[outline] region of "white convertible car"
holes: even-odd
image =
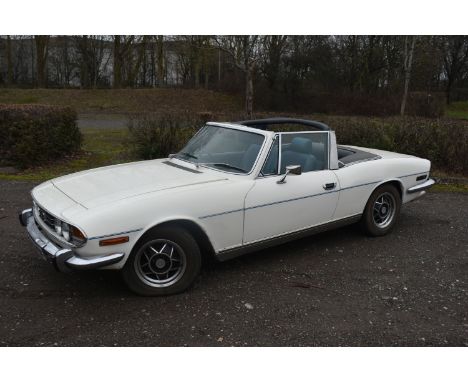
[[[40,253],[61,271],[77,269],[106,269],[121,270],[126,283],[134,292],[144,295],[161,295],[181,292],[193,283],[199,272],[204,254],[223,260],[313,233],[360,221],[366,233],[376,236],[387,234],[395,224],[401,205],[422,196],[434,182],[429,176],[430,161],[412,156],[365,148],[337,145],[334,132],[321,122],[284,118],[275,118],[234,123],[206,123],[181,151],[167,158],[103,167],[53,179],[34,188],[32,192],[33,206],[20,214],[20,219]],[[308,131],[292,132],[275,132],[270,127],[294,124],[305,126]]]

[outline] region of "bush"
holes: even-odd
[[[76,125],[76,112],[70,108],[45,105],[0,105],[0,162],[22,168],[35,166],[63,158],[80,150],[82,139],[81,133]]]
[[[150,159],[166,157],[170,154],[179,151],[196,131],[202,126],[205,121],[199,116],[190,116],[187,114],[179,114],[164,113],[160,114],[148,114],[141,116],[131,117],[128,126],[132,139],[135,155],[142,159]]]
[[[444,119],[432,119],[413,117],[370,118],[366,117],[323,117],[318,119],[326,123],[335,131],[339,143],[380,149],[413,155],[431,160],[433,169],[459,174],[468,175],[468,123],[460,120]]]
[[[282,93],[266,92],[265,95],[261,94],[257,94],[258,106],[267,110],[274,110],[291,111],[299,113],[319,113],[333,115],[346,115],[377,116],[382,117],[400,115],[401,95],[369,94],[337,93],[321,93],[305,92],[295,95],[290,95]],[[412,92],[408,95],[405,114],[411,116],[418,116],[430,118],[437,118],[443,116],[446,102],[444,94],[417,92]]]
[[[433,169],[459,174],[468,175],[468,123],[460,120],[444,119],[432,119],[416,117],[394,117],[382,118],[360,117],[296,115],[293,117],[319,120],[327,124],[336,132],[338,143],[393,151],[417,156],[431,160]],[[148,115],[143,117],[134,118],[131,122],[130,127],[137,155],[144,160],[166,156],[181,149],[192,135],[208,120],[234,121],[243,119],[243,116],[225,115],[213,115],[209,113],[202,113],[197,115],[179,114]],[[286,130],[302,130],[297,125],[281,126]],[[262,113],[255,116],[260,119],[275,116],[270,113]]]

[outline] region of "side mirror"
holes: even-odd
[[[300,165],[288,165],[290,166],[286,166],[286,171],[284,175],[281,179],[276,182],[279,184],[287,183],[286,182],[286,177],[290,174],[297,175],[301,175],[302,173],[302,169]]]

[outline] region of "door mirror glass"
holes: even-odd
[[[290,166],[286,166],[286,171],[288,174],[301,175],[302,171],[302,169],[300,165],[288,165]]]
[[[286,171],[284,175],[281,179],[276,182],[279,184],[287,183],[286,182],[286,177],[290,174],[297,175],[301,175],[302,173],[302,169],[300,165],[290,165],[286,166]]]

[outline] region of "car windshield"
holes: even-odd
[[[198,164],[203,165],[224,171],[236,173],[249,173],[252,169],[264,140],[264,135],[239,130],[210,125],[206,125],[194,136],[182,150],[174,156]]]

